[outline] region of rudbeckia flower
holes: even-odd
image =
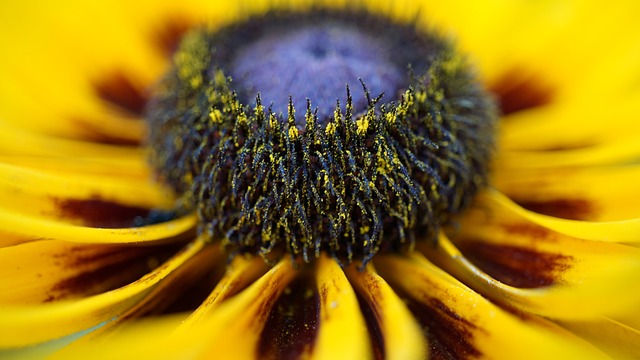
[[[8,2],[1,5],[0,112],[0,357],[109,358],[464,359],[639,358],[640,244],[640,165],[640,29],[636,2],[490,0],[486,1],[339,1],[162,1]]]

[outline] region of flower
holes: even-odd
[[[354,265],[342,267],[324,254],[310,264],[297,266],[287,257],[271,267],[258,257],[238,256],[227,265],[225,254],[196,231],[198,219],[190,214],[171,219],[152,209],[171,209],[175,200],[164,186],[152,181],[143,142],[146,128],[140,117],[147,99],[145,90],[162,76],[179,36],[201,20],[219,26],[275,6],[272,2],[220,3],[195,0],[180,4],[162,1],[79,3],[5,4],[0,16],[5,49],[0,68],[0,180],[0,347],[10,349],[0,355],[22,356],[51,350],[45,347],[23,348],[74,334],[78,338],[54,354],[60,357],[104,356],[264,358],[294,357],[341,358],[473,358],[634,358],[640,356],[639,288],[636,283],[640,270],[640,216],[634,205],[638,192],[640,142],[638,131],[640,83],[637,5],[631,1],[612,1],[606,8],[595,2],[565,1],[552,2],[512,1],[370,2],[365,6],[398,19],[438,28],[456,38],[463,52],[477,65],[481,81],[499,98],[503,114],[489,188],[478,195],[473,206],[440,235],[437,246],[418,242],[409,254],[378,254],[361,272]],[[339,8],[346,6],[340,1],[326,1],[325,6]],[[307,1],[281,6],[306,7]]]

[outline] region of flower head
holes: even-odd
[[[0,128],[0,345],[3,357],[51,353],[62,358],[92,356],[219,358],[608,358],[639,357],[640,323],[637,314],[640,292],[635,283],[640,273],[640,215],[635,208],[640,148],[637,120],[640,86],[637,4],[619,0],[605,8],[591,2],[461,1],[449,2],[361,2],[353,6],[334,1],[232,3],[108,2],[98,5],[72,4],[5,5],[0,17],[6,54],[0,61]],[[303,69],[311,63],[318,70],[303,83],[284,79],[290,69]],[[493,97],[502,113],[494,130]],[[292,45],[309,46],[306,54],[288,52]],[[461,56],[451,54],[450,38]],[[332,75],[349,84],[336,86]]]

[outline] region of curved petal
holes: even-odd
[[[199,337],[201,351],[198,358],[210,358],[215,357],[224,358],[251,359],[257,356],[262,331],[274,304],[296,274],[287,258],[281,261],[265,275],[260,278],[249,287],[223,304],[204,321],[193,326],[180,328],[176,340],[181,341],[190,341],[189,338],[195,336]],[[179,346],[175,351],[180,351]]]
[[[0,230],[0,248],[12,246],[25,243],[34,241],[38,239],[32,236],[17,234],[7,232]]]
[[[609,318],[601,318],[590,321],[562,321],[561,324],[576,334],[584,338],[604,351],[614,359],[625,360],[640,359],[640,331]]]
[[[204,247],[203,241],[195,241],[178,254],[152,272],[135,282],[123,287],[109,292],[78,300],[62,301],[45,305],[29,306],[0,306],[0,347],[20,347],[53,339],[87,329],[117,317],[139,301],[146,294],[161,281],[195,255]]]
[[[333,260],[324,256],[319,259],[316,277],[320,298],[321,309],[320,314],[319,332],[313,349],[312,358],[317,359],[366,359],[372,357],[366,324],[359,307],[356,295],[339,265]]]
[[[238,255],[228,267],[224,276],[219,282],[211,293],[195,311],[183,322],[182,326],[187,328],[198,322],[208,318],[225,300],[233,296],[254,282],[262,276],[268,271],[268,266],[261,257],[245,258]]]
[[[78,174],[96,176],[104,176],[119,177],[129,179],[148,179],[152,178],[151,170],[148,164],[144,159],[137,157],[115,159],[110,157],[96,158],[81,158],[77,156],[69,157],[56,157],[52,156],[44,157],[40,156],[16,155],[0,155],[0,163],[3,164],[54,173],[65,174]]]
[[[0,249],[0,305],[30,305],[97,294],[126,284],[135,280],[153,268],[154,264],[158,261],[157,256],[170,249],[165,248],[131,246],[80,244],[58,241],[39,241]]]
[[[94,343],[104,341],[120,331],[132,325],[134,321],[142,316],[162,313],[169,306],[180,299],[197,281],[202,281],[203,275],[209,272],[223,256],[220,247],[207,245],[200,252],[177,268],[135,304],[125,312],[121,314],[115,319],[104,324],[74,341],[58,352],[56,356],[66,359],[66,354],[73,354],[83,351],[87,346],[91,347]],[[174,331],[180,326],[184,326],[184,319],[180,325],[172,323],[170,329],[164,329],[164,336]],[[187,313],[182,313],[180,317],[185,318]],[[165,324],[164,320],[158,322]],[[170,316],[172,320],[176,316]]]
[[[421,323],[429,342],[431,356],[439,355],[445,358],[472,358],[513,359],[578,358],[606,358],[595,349],[564,330],[540,318],[524,314],[511,314],[493,304],[480,295],[469,289],[421,257],[416,255],[408,259],[393,255],[377,257],[374,261],[381,274],[407,303],[412,312]]]
[[[388,284],[375,272],[373,265],[369,264],[366,269],[361,271],[352,266],[345,269],[348,278],[354,288],[361,299],[361,310],[366,317],[376,359],[393,359],[397,360],[412,359],[422,359],[427,358],[427,344],[422,334],[420,326],[400,298],[396,295]]]
[[[40,240],[60,240],[80,243],[103,244],[133,243],[140,244],[158,244],[169,243],[187,240],[194,235],[197,222],[195,214],[190,215],[160,224],[136,228],[119,228],[109,229],[88,227],[64,224],[54,221],[28,217],[9,211],[0,208],[0,228],[3,232],[12,234],[24,242]]]
[[[139,160],[144,158],[144,150],[137,147],[133,147],[101,143],[97,142],[73,140],[69,139],[50,136],[27,131],[0,122],[0,154],[4,155],[39,156],[49,157],[56,156],[63,156],[71,158],[77,157],[84,158],[96,158],[123,159],[126,161],[132,161]]]
[[[194,322],[189,326],[180,326],[184,319],[184,315],[156,318],[126,325],[110,336],[72,347],[60,353],[60,358],[69,359],[84,359],[88,356],[98,359],[109,359],[116,353],[127,358],[184,359],[207,359],[211,358],[234,359],[252,359],[257,357],[257,350],[262,330],[274,303],[296,274],[288,260],[283,260],[245,290],[222,304],[209,316],[201,321]]]
[[[505,171],[497,168],[492,175],[492,184],[512,200],[526,208],[549,215],[570,219],[594,221],[610,221],[640,218],[640,209],[635,205],[640,199],[640,189],[637,185],[637,181],[640,177],[640,164],[630,164],[622,166],[552,169],[534,169],[514,171]]]
[[[536,168],[547,168],[588,166],[605,165],[615,165],[629,163],[637,160],[640,155],[640,140],[636,137],[629,137],[615,142],[599,144],[583,148],[553,151],[520,151],[503,149],[496,154],[495,161],[497,167],[514,170]]]
[[[158,359],[196,359],[196,354],[202,341],[201,337],[188,342],[188,338],[180,345],[170,342],[168,335],[179,327],[184,318],[184,314],[178,314],[169,316],[149,318],[126,324],[119,328],[117,332],[103,338],[93,338],[89,341],[79,340],[77,344],[73,343],[68,347],[49,355],[49,359],[60,359],[69,360],[76,359],[81,360],[89,357],[97,359],[113,359],[115,353],[122,358],[137,359],[153,358]]]
[[[561,102],[552,105],[515,113],[508,116],[500,124],[499,148],[511,151],[546,151],[548,156],[553,155],[560,150],[586,148],[596,145],[613,144],[623,139],[633,138],[640,130],[637,119],[640,115],[638,105],[640,101],[639,94],[635,93],[631,96],[613,99],[608,102],[608,106],[594,106],[583,99],[571,102]],[[580,119],[580,125],[576,127],[576,119]]]
[[[537,279],[539,268],[529,274],[540,287],[530,288],[518,288],[504,284],[488,275],[472,263],[442,234],[437,246],[426,245],[419,248],[437,265],[480,293],[498,303],[524,311],[548,317],[562,319],[594,319],[605,315],[622,314],[636,307],[640,302],[640,291],[629,291],[629,284],[634,282],[640,272],[639,252],[635,248],[620,246],[608,246],[601,249],[589,247],[589,243],[562,241],[560,246],[552,242],[543,246],[556,249],[549,254],[554,255],[566,245],[568,254],[575,250],[575,259],[571,259],[560,267],[552,269],[548,276],[553,280],[549,283]],[[501,254],[502,249],[499,245],[492,248],[496,257],[515,255],[511,260],[517,262],[522,258],[511,248],[506,254]],[[521,238],[523,243],[536,240]],[[626,296],[618,296],[622,292]]]
[[[488,190],[478,195],[477,200],[478,208],[483,208],[489,213],[495,212],[501,216],[515,217],[525,219],[543,228],[549,229],[565,235],[580,239],[605,242],[614,242],[634,244],[640,242],[640,218],[618,221],[596,222],[581,221],[562,219],[529,211],[521,207],[502,194],[494,190]]]
[[[57,219],[73,223],[88,223],[87,225],[100,226],[109,221],[121,220],[125,226],[132,226],[135,216],[145,216],[151,209],[162,208],[171,208],[175,202],[169,190],[147,180],[124,179],[112,176],[62,175],[49,172],[38,171],[0,163],[0,196],[3,200],[1,207],[32,216],[39,216]]]

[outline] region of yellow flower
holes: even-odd
[[[361,271],[352,265],[343,267],[326,255],[296,269],[288,257],[271,266],[258,257],[238,256],[228,265],[223,250],[197,233],[198,219],[192,214],[166,220],[151,209],[170,209],[176,201],[165,187],[153,181],[143,143],[147,127],[141,119],[149,88],[165,73],[173,50],[183,32],[201,22],[217,27],[272,8],[278,1],[232,2],[190,1],[6,2],[0,12],[2,54],[0,62],[0,344],[0,357],[40,356],[53,349],[60,358],[110,357],[143,358],[397,358],[521,358],[640,358],[640,286],[640,211],[636,203],[640,195],[640,67],[640,29],[636,17],[640,6],[633,1],[536,1],[515,0],[362,2],[372,11],[423,27],[433,27],[453,37],[478,70],[482,83],[496,95],[503,110],[489,188],[478,195],[473,206],[440,235],[437,246],[419,242],[410,254],[379,254]],[[277,6],[305,8],[313,1],[289,2]],[[348,1],[325,1],[324,6],[341,9]],[[130,227],[146,217],[155,219],[156,224]]]

